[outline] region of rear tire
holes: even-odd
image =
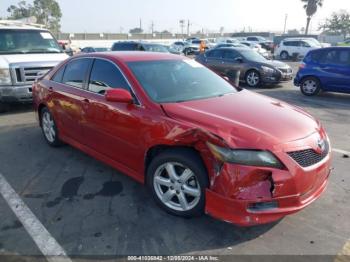
[[[313,77],[306,77],[301,81],[300,88],[301,92],[306,96],[314,96],[318,94],[321,90],[321,86],[320,82],[317,78]]]
[[[177,216],[188,217],[200,216],[204,213],[205,205],[205,191],[209,184],[207,173],[201,158],[193,151],[189,149],[178,148],[176,149],[169,149],[154,157],[147,170],[147,184],[152,194],[154,199],[159,206],[169,213]]]
[[[50,111],[45,107],[41,109],[40,116],[40,121],[43,134],[46,141],[50,146],[55,147],[61,146],[62,144],[61,140],[59,139],[59,135],[55,120],[54,119]]]
[[[288,52],[284,51],[283,50],[280,54],[280,58],[283,60],[287,60],[289,57],[289,56]]]

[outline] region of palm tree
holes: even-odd
[[[317,11],[318,7],[322,7],[323,3],[323,0],[300,0],[304,3],[304,8],[306,11],[307,18],[307,22],[305,32],[306,36],[308,34],[310,23],[312,17]]]

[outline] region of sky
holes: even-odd
[[[147,32],[151,30],[152,21],[155,31],[169,30],[173,33],[181,32],[179,20],[183,19],[190,20],[191,31],[195,32],[202,29],[206,32],[218,32],[222,26],[225,32],[246,31],[283,31],[286,14],[288,15],[287,24],[287,29],[300,29],[305,26],[306,20],[305,12],[302,8],[303,4],[300,0],[206,0],[122,0],[57,0],[60,5],[63,15],[61,22],[61,32],[85,32],[90,33],[94,32],[117,33],[121,32],[126,33],[131,28],[139,27],[140,18],[142,22],[142,28]],[[311,30],[316,31],[318,27],[332,12],[344,9],[350,12],[350,0],[324,0],[324,5],[313,18],[311,25]],[[0,18],[7,15],[6,8],[12,4],[16,4],[20,0],[0,0]],[[27,0],[30,4],[31,0]]]

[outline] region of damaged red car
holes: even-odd
[[[116,52],[81,55],[69,58],[33,84],[34,105],[46,141],[52,146],[67,143],[104,162],[148,186],[156,202],[167,211],[176,215],[190,217],[206,213],[212,216],[238,225],[247,226],[272,222],[302,209],[317,199],[326,188],[331,166],[331,148],[328,136],[320,123],[303,110],[283,102],[248,91],[235,88],[227,81],[195,61],[179,56],[168,54],[140,52]]]

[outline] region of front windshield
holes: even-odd
[[[169,52],[167,48],[161,45],[151,44],[146,44],[148,45],[144,45],[144,46],[145,51],[154,52],[158,52],[167,53]]]
[[[61,53],[62,51],[57,42],[53,37],[48,31],[32,30],[4,29],[0,29],[0,54],[17,54],[40,53]]]
[[[307,39],[306,42],[312,47],[320,47],[322,46],[319,41],[313,38],[309,38],[311,39]]]
[[[238,92],[235,88],[226,81],[216,74],[202,65],[192,60],[162,60],[160,61],[149,61],[129,62],[128,65],[150,98],[157,103],[168,103],[189,101],[221,96]]]
[[[242,50],[241,53],[244,57],[245,58],[250,61],[257,62],[262,62],[262,63],[267,61],[268,60],[261,55],[255,51],[253,50],[248,49],[246,50]]]

